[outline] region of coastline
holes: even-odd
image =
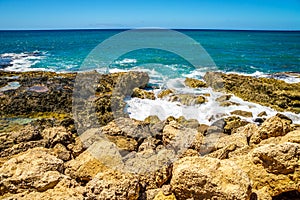
[[[76,73],[32,72],[8,72],[0,71],[1,130],[0,187],[0,199],[29,198],[46,198],[48,194],[54,195],[57,199],[71,197],[80,199],[86,198],[149,199],[185,199],[189,198],[246,199],[274,199],[299,195],[299,145],[300,125],[284,114],[288,111],[299,117],[300,83],[287,83],[280,80],[214,72],[208,73],[204,76],[204,80],[188,79],[183,80],[185,90],[179,90],[184,86],[169,88],[156,88],[149,84],[149,76],[143,72],[123,72],[101,75],[99,81],[95,82],[95,94],[91,100],[95,103],[95,115],[100,122],[93,123],[90,113],[81,108],[90,102],[85,100],[75,105],[78,110],[72,110],[72,102]],[[157,101],[162,105],[173,105],[183,107],[219,106],[211,116],[210,124],[180,115],[162,118],[149,114],[141,120],[131,119],[132,113],[123,112],[131,106],[141,106],[137,112],[142,112],[144,104],[132,104],[132,99],[145,103]],[[264,104],[259,109],[271,106],[273,111],[257,113],[251,110],[258,104]],[[105,155],[95,154],[95,146],[105,147]],[[240,109],[238,103],[242,103],[249,100],[256,102]],[[202,177],[204,181],[201,188],[197,180]],[[192,110],[187,110],[178,114],[190,114]],[[207,170],[208,165],[215,170]],[[237,102],[238,97],[245,100]],[[116,152],[122,156],[116,158]],[[152,164],[159,160],[158,165]]]

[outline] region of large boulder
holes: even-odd
[[[107,171],[105,172],[101,172],[96,175],[86,186],[85,190],[84,195],[87,199],[104,200],[108,199],[129,200],[138,200],[140,188],[139,184],[139,180],[137,176],[130,174],[124,174],[114,171]]]
[[[7,192],[13,193],[27,191],[45,191],[54,187],[64,176],[62,173],[63,169],[63,161],[59,159],[55,156],[51,154],[50,150],[43,148],[35,148],[30,150],[13,158],[4,163],[0,169],[0,194],[9,193]]]
[[[251,182],[246,173],[239,168],[234,162],[221,160],[215,158],[191,157],[186,157],[174,163],[173,171],[173,175],[171,180],[171,184],[173,192],[178,200],[193,199],[197,200],[208,199],[249,199],[251,191]]]

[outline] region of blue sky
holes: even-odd
[[[149,27],[178,28],[224,29],[246,29],[289,30],[300,30],[300,0],[287,0],[283,1],[275,0],[169,0],[83,0],[0,0],[0,29],[63,29],[86,28],[126,28]]]

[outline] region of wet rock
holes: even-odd
[[[12,193],[28,191],[44,191],[52,188],[64,177],[61,173],[63,169],[63,161],[52,155],[49,150],[42,148],[35,148],[30,150],[13,158],[4,163],[0,169],[0,194],[8,193],[8,192]]]
[[[223,107],[236,106],[242,105],[241,104],[231,101],[223,101],[225,102],[220,102],[219,105]]]
[[[103,199],[110,199],[131,200],[137,200],[139,196],[139,192],[140,188],[138,183],[138,179],[135,175],[127,174],[122,174],[118,172],[108,172],[110,171],[102,173],[98,173],[94,179],[87,184],[84,194],[85,195],[87,199],[94,199],[98,200]]]
[[[154,100],[155,98],[155,96],[153,92],[151,92],[138,88],[134,88],[133,90],[133,94],[130,96],[139,98],[144,99],[149,99]]]
[[[238,115],[244,117],[253,117],[253,116],[252,112],[244,111],[240,110],[236,110],[229,113],[232,115]]]
[[[161,121],[160,120],[158,117],[159,116],[153,115],[149,116],[144,119],[144,122],[151,124],[155,124]]]
[[[260,112],[257,116],[258,117],[262,117],[267,116],[267,113],[264,111]]]
[[[193,88],[196,88],[207,87],[206,83],[200,80],[195,79],[191,78],[186,78],[184,82],[186,86]]]
[[[234,162],[220,160],[215,158],[191,157],[186,157],[174,163],[173,171],[173,175],[171,181],[172,190],[178,200],[185,199],[247,199],[250,197],[251,188],[251,184],[250,180],[245,172],[240,169]]]
[[[206,101],[205,97],[201,96],[194,95],[190,94],[178,94],[170,96],[170,101],[175,102],[173,101],[177,101],[183,104],[183,105],[187,105],[188,107],[189,105],[202,104],[206,102]]]
[[[231,95],[225,94],[227,95],[223,95],[217,98],[216,101],[218,102],[222,102],[227,101],[231,99],[232,95]]]
[[[162,91],[158,94],[158,98],[163,98],[169,95],[174,93],[174,91],[170,89],[167,89]]]
[[[204,79],[208,85],[218,91],[224,91],[236,95],[244,100],[253,102],[258,103],[262,105],[271,107],[279,111],[289,111],[297,113],[300,113],[300,108],[298,102],[297,102],[300,97],[300,83],[287,83],[281,80],[269,78],[258,78],[250,76],[246,76],[235,74],[226,74],[218,72],[208,72],[204,77]]]

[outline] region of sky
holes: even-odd
[[[137,28],[150,27],[173,28],[214,29],[266,30],[300,30],[300,0],[146,0],[43,0],[0,0],[0,30],[47,29],[78,29],[119,28]]]

